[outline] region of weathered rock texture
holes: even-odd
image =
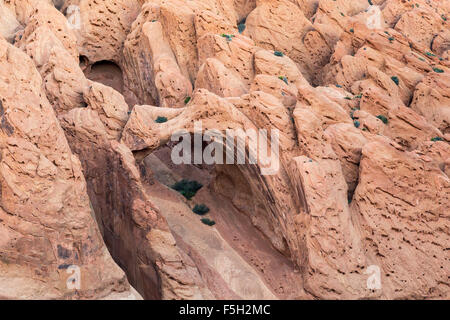
[[[120,292],[124,295],[131,295],[129,285],[124,273],[114,262],[104,244],[96,224],[86,191],[86,185],[79,160],[71,151],[60,125],[42,87],[42,80],[31,60],[23,52],[0,39],[0,87],[1,145],[0,188],[1,192],[0,227],[1,231],[0,252],[0,298],[106,298],[115,292]],[[82,285],[79,291],[68,291],[66,286],[67,268],[71,265],[76,265],[80,268]]]
[[[448,1],[348,0],[207,0],[203,1],[169,0],[98,1],[94,0],[0,0],[0,298],[139,298],[133,287],[146,299],[259,298],[386,299],[441,299],[450,297],[450,261],[448,255],[450,239],[450,7]],[[273,164],[279,160],[279,169],[266,176],[267,164],[174,167],[161,151],[173,147],[170,136],[182,130],[193,136],[214,129],[219,137],[225,137],[228,129],[266,129],[271,137],[278,129],[280,145],[267,151]],[[198,200],[209,201],[219,223],[217,233],[185,234],[203,230],[197,225],[180,227],[186,213]],[[191,202],[176,196],[162,184],[198,173],[205,187]],[[81,266],[83,283],[81,290],[67,290],[65,269],[72,264]],[[369,287],[367,282],[374,265],[380,272],[381,287]],[[244,145],[248,157],[257,154],[249,140]],[[193,124],[202,121],[200,133]]]

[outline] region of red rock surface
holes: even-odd
[[[447,1],[348,0],[207,0],[203,1],[169,0],[98,1],[94,0],[0,0],[0,298],[13,299],[216,299],[445,299],[450,297],[449,223],[450,211],[450,5]],[[280,149],[271,155],[280,159],[280,168],[274,175],[264,175],[264,165],[175,165],[170,158],[172,135],[182,129],[194,135],[194,121],[202,121],[202,132],[212,128],[225,137],[227,129],[280,130]],[[190,201],[168,188],[182,178],[201,181],[203,189]],[[216,226],[204,226],[191,210],[198,203],[206,203]],[[73,290],[66,285],[69,265],[80,267],[81,288]],[[380,288],[369,288],[367,270],[376,267],[380,270]]]

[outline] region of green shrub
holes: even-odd
[[[185,98],[184,103],[187,104],[191,101],[191,96],[190,98],[189,96]]]
[[[360,122],[358,121],[354,121],[354,126],[357,128],[361,127],[360,126]]]
[[[156,120],[154,121],[157,123],[164,123],[168,121],[169,120],[165,117],[158,116]]]
[[[347,96],[343,98],[347,100],[352,100],[352,98]]]
[[[435,137],[430,140],[434,142],[440,141],[443,141],[443,138],[439,137]]]
[[[242,23],[238,24],[238,30],[240,34],[242,34],[246,28],[246,27],[245,23]]]
[[[388,38],[388,40],[392,43],[395,39],[395,38],[391,36],[391,37]]]
[[[433,71],[437,73],[444,73],[444,70],[439,68],[433,68]]]
[[[430,57],[435,57],[435,54],[434,54],[430,52],[425,52],[426,55]]]
[[[207,214],[210,210],[205,204],[196,204],[193,209],[192,211],[197,214],[199,215],[203,215]]]
[[[354,33],[354,29],[352,27],[350,30],[351,33]]]
[[[190,200],[194,197],[198,190],[202,188],[203,185],[196,181],[192,181],[185,179],[182,180],[177,182],[171,187],[171,188],[177,191],[181,194],[187,199]]]
[[[208,218],[203,218],[202,217],[201,222],[209,226],[213,226],[217,223],[215,221]]]
[[[284,55],[284,53],[279,51],[274,51],[274,55],[279,57],[283,57]]]
[[[279,79],[283,81],[287,84],[289,84],[289,82],[287,78],[288,77],[283,76],[279,76]]]
[[[233,35],[225,34],[221,34],[222,37],[226,38],[227,41],[232,41],[232,38],[236,37]]]
[[[445,21],[447,21],[447,19],[445,15],[443,14],[442,13],[441,18]]]
[[[370,0],[368,0],[368,3],[371,5],[373,5],[373,2]]]
[[[336,84],[337,89],[338,88],[342,88],[342,86],[338,84]]]
[[[388,119],[383,115],[378,115],[377,118],[381,120],[384,124],[387,124],[388,123]]]
[[[399,78],[396,76],[392,76],[391,78],[394,83],[398,86],[399,84]]]

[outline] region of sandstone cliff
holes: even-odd
[[[15,299],[300,299],[442,299],[450,297],[450,228],[450,2],[435,0],[332,0],[127,0],[107,1],[83,0],[0,0],[0,298]],[[269,149],[270,158],[279,161],[279,170],[267,176],[265,164],[174,164],[170,155],[175,146],[170,137],[182,130],[192,137],[214,129],[218,139],[226,137],[228,130],[279,131],[279,149]],[[204,186],[191,197],[184,197],[169,187],[181,179],[197,180]],[[207,204],[215,226],[204,225],[191,209],[197,204]],[[72,266],[79,268],[81,287],[74,289],[66,282]],[[379,270],[380,286],[373,289],[367,282],[372,266]],[[248,140],[243,146],[249,159],[256,151]],[[201,132],[194,126],[201,120]]]

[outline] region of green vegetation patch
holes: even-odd
[[[193,209],[192,211],[197,214],[199,215],[203,215],[207,214],[210,210],[205,204],[196,204]]]
[[[154,121],[157,123],[164,123],[168,121],[167,117],[164,117],[158,116],[156,120]]]
[[[208,218],[202,218],[201,221],[203,223],[206,225],[210,226],[214,226],[216,223],[215,221]]]
[[[232,41],[232,38],[236,37],[234,35],[226,34],[221,34],[222,37],[226,38],[227,41]]]
[[[287,78],[288,77],[283,76],[279,76],[278,78],[283,81],[287,84],[289,84],[289,82]]]
[[[378,115],[377,118],[381,120],[384,124],[387,124],[388,122],[387,116],[386,118],[384,115]]]
[[[399,78],[396,76],[392,76],[391,78],[394,83],[398,86],[399,84]]]
[[[280,51],[274,51],[274,55],[279,57],[283,57],[284,55],[284,53]]]
[[[183,179],[183,180],[176,182],[173,186],[172,184],[171,188],[177,191],[181,194],[187,199],[190,200],[194,197],[197,192],[197,191],[201,189],[203,185],[200,183],[196,181],[186,180],[188,179]]]

